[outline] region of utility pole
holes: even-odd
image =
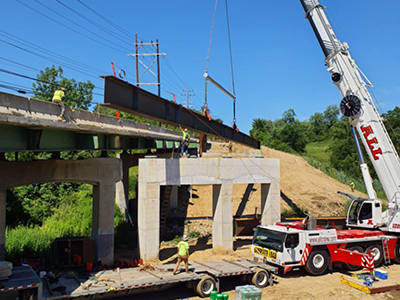
[[[149,43],[138,42],[137,37],[137,33],[135,36],[135,54],[128,54],[128,56],[135,57],[136,63],[136,86],[150,85],[154,85],[158,87],[158,96],[161,97],[160,71],[160,64],[159,60],[160,56],[166,56],[166,53],[159,53],[159,45],[158,38],[154,44],[153,41]],[[139,83],[140,79],[147,71],[153,75],[157,79],[157,83]],[[156,48],[156,53],[139,53],[139,47],[145,47],[147,46],[151,46]],[[139,57],[154,57],[153,61],[147,66]],[[155,62],[157,65],[157,74],[150,69]],[[139,62],[145,69],[139,76]]]
[[[186,108],[192,108],[192,105],[189,103],[192,102],[188,99],[191,97],[196,95],[194,94],[189,94],[194,91],[193,90],[189,90],[189,86],[188,85],[186,90],[184,90],[182,91],[187,93],[185,94],[181,94],[181,96],[186,96]]]

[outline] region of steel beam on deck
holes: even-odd
[[[112,76],[101,76],[105,81],[104,102],[108,107],[123,111],[132,114],[173,125],[180,125],[194,131],[216,137],[237,142],[258,149],[260,148],[260,142],[243,133],[237,131],[232,128],[215,121],[211,121],[197,113],[187,109],[181,105],[176,104],[137,87],[127,82]]]

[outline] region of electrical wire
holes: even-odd
[[[88,69],[92,70],[93,72],[100,73],[107,73],[106,71],[96,68],[78,61],[69,58],[65,56],[59,54],[55,52],[51,51],[46,48],[37,45],[27,41],[21,38],[11,34],[5,31],[0,29],[0,32],[3,32],[3,34],[0,33],[0,35],[9,39],[15,42],[17,42],[29,48],[35,48],[35,50],[45,53],[50,56],[55,58],[60,59],[66,64],[67,62],[72,64],[77,68],[82,69],[82,71],[86,71]]]
[[[0,57],[0,59],[10,62],[23,67],[36,71],[40,71],[40,70],[26,65],[19,63],[9,59],[3,58],[5,57]]]
[[[59,84],[58,83],[54,83],[42,80],[28,76],[26,76],[26,75],[14,72],[0,68],[0,72],[7,73],[7,74],[16,76],[27,79],[52,85],[53,86],[59,86]],[[95,95],[103,96],[103,94],[95,93],[92,94]]]
[[[103,26],[83,15],[78,12],[67,5],[58,0],[53,0],[55,1],[66,8],[93,25],[98,28],[102,30],[115,38],[129,45],[130,45],[130,43],[124,40],[123,40],[107,28]],[[88,29],[72,21],[68,18],[64,17],[65,18],[71,22],[84,29],[101,38],[109,42],[111,42],[109,40],[95,33],[94,33]],[[118,45],[121,47],[125,49],[127,49],[127,51],[131,51],[132,50],[124,47],[124,46]],[[39,1],[37,0],[33,0],[37,2]]]
[[[86,38],[96,42],[102,45],[117,51],[119,52],[126,53],[121,50],[117,48],[111,46],[95,39],[76,30],[46,15],[32,7],[24,3],[19,0],[15,0],[19,3],[27,7],[32,10],[48,19],[80,35]]]
[[[62,65],[62,62],[57,61],[53,60],[50,59],[45,56],[41,55],[29,50],[24,48],[0,39],[0,42],[2,42],[14,47],[23,51],[27,52],[44,59],[47,60],[54,62],[57,64]],[[74,70],[91,77],[97,80],[101,80],[100,78],[87,73],[72,67],[67,67]]]
[[[91,11],[106,22],[118,30],[123,33],[130,39],[134,42],[135,42],[135,38],[131,37],[130,33],[118,25],[107,18],[90,7],[86,4],[81,1],[82,0],[77,0],[79,3]]]

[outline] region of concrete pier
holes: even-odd
[[[169,159],[145,158],[139,160],[138,228],[140,255],[145,260],[150,260],[158,257],[159,251],[160,211],[160,186],[169,185],[175,186],[182,185],[213,185],[213,248],[231,252],[233,248],[232,235],[233,237],[232,188],[234,184],[261,184],[262,194],[261,192],[262,221],[263,225],[271,224],[280,220],[280,172],[278,159],[250,158],[236,159],[232,158],[196,159]]]

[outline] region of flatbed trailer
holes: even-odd
[[[13,268],[11,276],[5,280],[0,280],[0,299],[10,299],[31,300],[42,299],[42,289],[43,285],[40,279],[30,266],[24,265],[17,267]]]
[[[185,282],[186,287],[191,288],[201,297],[208,297],[213,290],[219,291],[220,287],[220,279],[224,277],[239,277],[243,280],[260,287],[265,287],[269,285],[273,285],[274,275],[279,271],[276,267],[250,260],[218,260],[216,261],[192,262],[189,265],[190,273],[182,272],[175,275],[173,273],[174,264],[129,268],[100,271],[94,274],[88,279],[83,280],[74,275],[69,278],[63,277],[59,278],[58,282],[53,284],[49,284],[44,280],[44,286],[42,294],[42,282],[33,271],[26,275],[31,278],[31,282],[40,285],[34,298],[22,298],[25,299],[51,300],[60,299],[113,299],[118,297],[122,297],[165,290]],[[18,281],[22,284],[28,279],[20,277]],[[0,299],[3,299],[1,292]]]

